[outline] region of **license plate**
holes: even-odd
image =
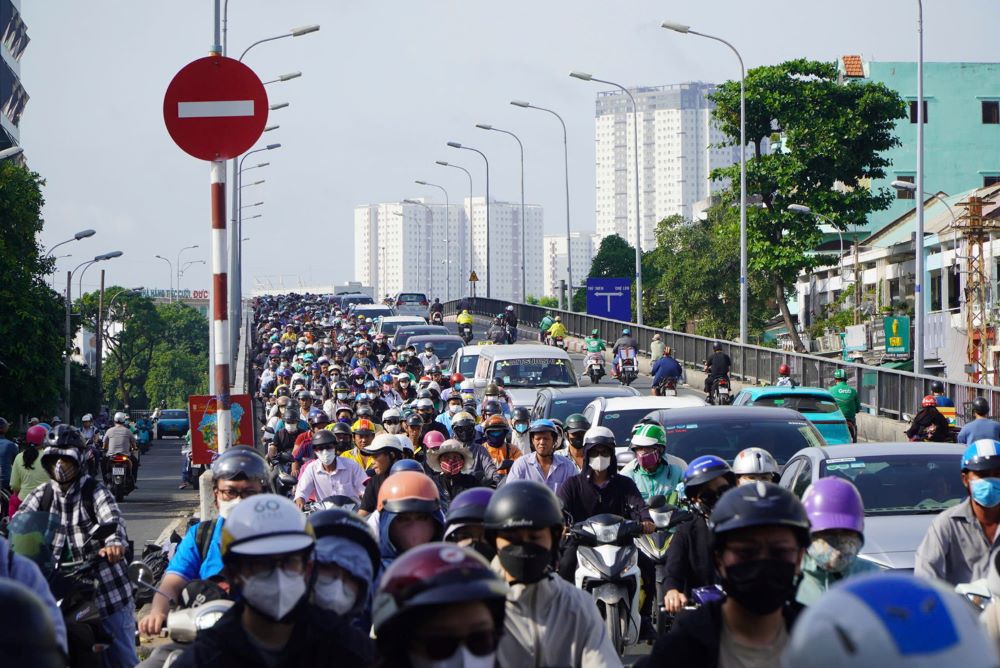
[[[721,394],[728,395],[729,393],[729,389],[725,387],[721,387],[719,390],[720,395]]]
[[[112,471],[113,475],[124,475],[125,473],[125,468],[123,467],[113,467]]]

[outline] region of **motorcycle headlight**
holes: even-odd
[[[652,509],[649,511],[652,520],[657,528],[664,528],[668,527],[673,513],[673,511],[662,512]]]
[[[616,524],[612,525],[607,525],[591,524],[595,536],[600,543],[612,543],[617,541],[620,525]]]

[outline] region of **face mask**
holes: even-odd
[[[267,576],[260,575],[246,578],[241,589],[242,596],[255,611],[272,620],[278,622],[282,621],[298,604],[306,594],[306,584],[303,574],[288,574],[279,567]]]
[[[328,466],[334,463],[337,456],[335,450],[331,449],[325,449],[316,451],[317,460],[324,466]]]
[[[374,401],[377,397],[377,393],[373,392],[368,392],[367,395],[370,400]]]
[[[328,579],[320,576],[316,582],[313,589],[316,604],[323,609],[333,611],[340,615],[344,615],[354,607],[357,600],[357,595],[354,590],[348,587],[341,578]]]
[[[773,613],[794,597],[796,589],[795,564],[782,560],[763,559],[741,563],[726,567],[726,575],[723,579],[723,585],[727,595],[736,601],[752,614],[761,616]]]
[[[410,655],[409,660],[413,668],[493,668],[496,664],[496,653],[493,652],[485,656],[478,656],[474,654],[463,644],[456,649],[453,655],[445,659],[433,660],[422,656]]]
[[[336,395],[337,399],[341,401],[345,401],[349,398],[349,393],[343,392],[338,392]]]
[[[229,500],[220,499],[217,503],[219,514],[223,519],[226,519],[232,510],[242,499],[237,498]]]
[[[335,445],[335,449],[338,453],[342,453],[350,450],[353,446],[352,442],[348,439],[337,439]]]
[[[450,414],[454,414],[458,412],[463,407],[459,404],[449,404],[448,409],[448,410]]]
[[[514,428],[518,433],[522,434],[527,432],[529,425],[525,423],[515,423]]]
[[[637,460],[640,466],[645,469],[651,471],[656,469],[659,463],[660,459],[659,453],[655,452],[647,453],[638,456]]]
[[[338,417],[337,422],[346,424],[350,424],[352,418],[348,417]]]
[[[499,550],[497,554],[501,565],[516,583],[532,584],[542,580],[549,568],[551,563],[552,555],[550,551],[534,543],[524,543],[522,544],[510,544]]]
[[[853,564],[862,545],[861,537],[853,536],[831,536],[827,538],[818,537],[813,540],[808,549],[808,553],[822,570],[839,573],[844,571]]]
[[[440,460],[439,463],[443,473],[450,475],[455,475],[461,472],[464,467],[464,462],[452,459]]]
[[[711,511],[717,501],[730,487],[727,486],[717,491],[707,491],[700,494],[695,502],[695,507],[707,517],[711,514]]]
[[[52,477],[56,482],[63,483],[67,483],[76,478],[78,471],[78,467],[76,463],[64,460],[57,460],[52,469]]]
[[[419,414],[424,424],[429,424],[433,421],[434,417],[432,412],[420,412]]]
[[[402,433],[401,424],[397,423],[395,424],[383,424],[383,427],[386,432],[394,435]]]
[[[488,431],[486,433],[486,441],[491,447],[498,448],[503,446],[505,442],[506,433],[500,432],[495,433]]]
[[[594,457],[589,460],[589,464],[592,469],[599,472],[603,472],[609,468],[611,461],[611,456],[606,456],[604,457]]]
[[[298,431],[298,427],[297,423],[286,423],[285,426],[285,430],[289,432],[290,433],[295,433]]]

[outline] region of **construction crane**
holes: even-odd
[[[966,241],[966,279],[964,291],[965,297],[967,338],[967,372],[972,383],[989,383],[989,357],[990,341],[994,336],[989,325],[989,313],[987,305],[992,301],[991,273],[984,250],[984,243],[990,240],[994,232],[1000,230],[1000,219],[983,216],[983,205],[994,200],[972,195],[965,201],[958,204],[964,207],[964,212],[955,222],[955,228]]]

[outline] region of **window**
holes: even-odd
[[[1000,175],[985,175],[983,178],[983,187],[991,186],[1000,183]]]
[[[917,121],[917,101],[912,99],[909,103],[909,122],[915,124]],[[929,122],[927,100],[923,100],[923,121],[925,125]]]
[[[988,100],[981,103],[982,109],[982,124],[1000,124],[1000,101],[994,100]]]
[[[902,200],[911,200],[915,199],[915,191],[900,189],[896,189],[897,199]],[[911,175],[907,176],[901,175],[897,176],[897,180],[908,183],[915,183],[915,177]]]
[[[798,472],[793,486],[792,491],[798,498],[801,498],[806,490],[812,482],[812,473],[811,471],[812,465],[810,460],[805,459],[801,468]]]

